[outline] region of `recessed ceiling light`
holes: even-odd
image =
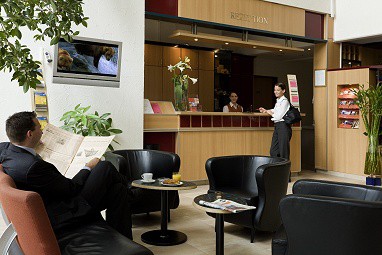
[[[230,43],[226,42],[224,43],[227,45]]]
[[[219,52],[219,49],[217,49],[213,52],[215,53]]]
[[[176,48],[180,46],[176,45],[174,47]]]
[[[281,49],[278,51],[282,52],[284,50]]]
[[[198,41],[198,38],[195,38],[194,41]]]
[[[254,49],[258,47],[257,46],[253,46]]]
[[[216,59],[218,56],[218,55],[214,55]]]
[[[309,51],[312,49],[308,48],[308,52]]]

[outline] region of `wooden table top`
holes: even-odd
[[[197,188],[197,185],[195,183],[187,181],[181,181],[182,185],[176,186],[166,186],[161,183],[157,178],[155,181],[156,182],[148,183],[142,182],[142,180],[135,180],[132,182],[132,186],[146,189],[161,190],[184,190],[193,189]]]

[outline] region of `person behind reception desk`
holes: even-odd
[[[290,104],[288,100],[284,95],[286,90],[286,86],[282,83],[277,83],[274,87],[274,93],[277,99],[276,103],[274,108],[268,110],[261,107],[258,109],[262,113],[266,113],[272,116],[272,121],[274,121],[274,125],[275,127],[272,139],[270,150],[270,155],[273,157],[280,157],[288,159],[290,158],[290,140],[292,136],[292,132],[291,125],[285,123],[283,118],[286,113],[290,108]]]
[[[237,93],[233,92],[230,92],[230,97],[229,95],[230,100],[231,100],[229,104],[225,105],[223,108],[223,112],[243,112],[243,107],[238,104],[237,103],[238,98]]]

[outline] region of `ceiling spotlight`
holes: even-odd
[[[228,45],[230,43],[226,42],[225,41],[225,45]]]
[[[195,38],[194,41],[198,41],[198,38]]]
[[[258,47],[257,46],[253,46],[254,49]]]
[[[174,47],[176,48],[180,46],[176,45]]]
[[[308,48],[308,52],[309,51],[312,49]]]
[[[214,50],[214,54],[215,53],[219,52],[219,49],[215,49],[217,50]]]
[[[218,55],[214,55],[216,59],[218,56]]]
[[[281,49],[278,51],[282,52],[284,50]]]

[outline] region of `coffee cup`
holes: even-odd
[[[149,182],[147,181],[152,181],[153,174],[151,173],[143,173],[141,176],[141,177],[143,180],[144,181]]]

